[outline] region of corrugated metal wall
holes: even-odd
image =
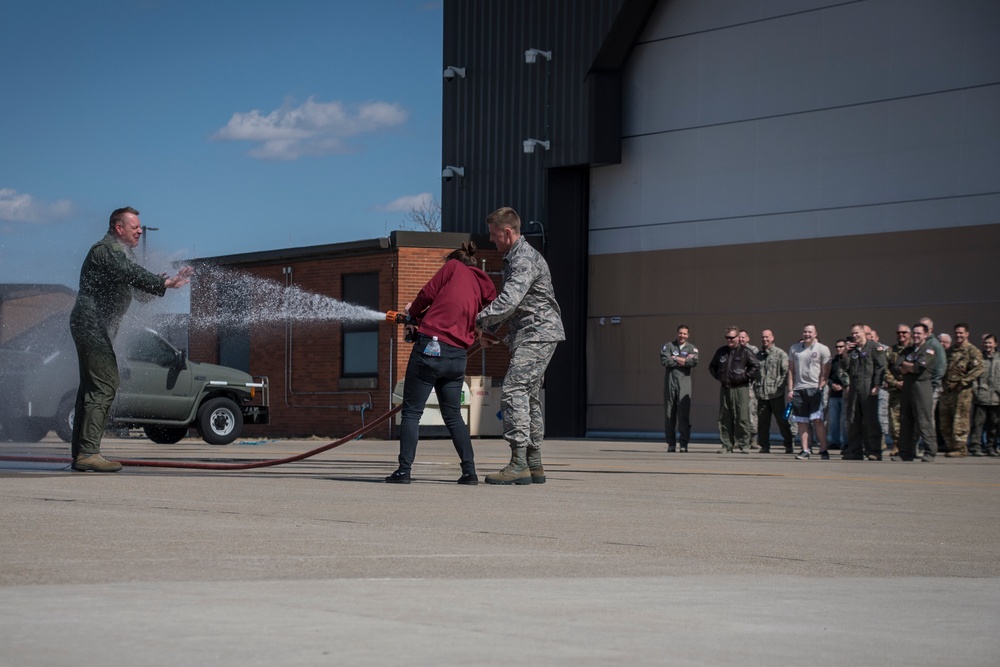
[[[444,0],[444,65],[465,68],[465,78],[457,76],[443,85],[443,165],[462,167],[466,173],[442,184],[442,230],[451,232],[484,233],[484,218],[499,206],[512,206],[520,213],[526,234],[540,233],[535,221],[544,224],[543,250],[551,269],[568,339],[557,348],[546,377],[547,400],[546,433],[553,436],[580,437],[586,429],[586,335],[588,238],[589,166],[621,161],[621,70],[657,0]],[[524,154],[522,142],[529,138],[550,141],[550,151],[537,146],[532,154]],[[527,49],[551,51],[551,61],[540,55],[534,64],[524,61]]]
[[[465,67],[465,77],[446,81],[443,87],[443,164],[464,167],[466,176],[442,183],[442,230],[457,232],[480,232],[486,215],[499,206],[509,205],[518,210],[524,221],[546,219],[545,168],[587,164],[589,120],[586,74],[626,0],[446,0],[444,4],[444,37],[443,66]],[[529,138],[551,141],[550,151],[538,147],[532,155],[523,152],[522,141]],[[529,47],[553,52],[551,62],[540,55],[534,64],[525,63],[524,53]]]

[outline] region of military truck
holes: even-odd
[[[177,443],[193,427],[208,444],[228,445],[239,437],[245,424],[267,424],[269,419],[268,378],[254,377],[238,369],[190,361],[184,353],[151,328],[139,327],[119,335],[120,348],[117,352],[121,382],[110,416],[109,427],[141,428],[153,442],[165,444]],[[79,377],[77,355],[69,330],[68,311],[62,310],[9,335],[0,344],[0,439],[36,442],[52,430],[64,441],[70,442]]]

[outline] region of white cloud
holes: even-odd
[[[346,152],[348,148],[344,139],[400,125],[407,121],[407,111],[397,104],[384,102],[369,102],[350,110],[341,102],[317,102],[311,97],[299,107],[293,107],[287,103],[280,108],[265,114],[258,110],[234,113],[228,123],[213,135],[212,139],[222,141],[249,141],[261,144],[248,153],[253,157],[272,160],[293,160],[306,155],[321,155]]]
[[[431,193],[422,193],[415,195],[409,195],[400,197],[386,204],[376,207],[377,210],[387,212],[397,212],[408,213],[412,210],[420,210],[428,206],[433,202],[434,198]]]
[[[68,217],[72,212],[72,203],[67,200],[58,200],[50,203],[41,201],[26,193],[21,193],[11,188],[0,188],[0,221],[15,223],[44,224],[58,222]]]

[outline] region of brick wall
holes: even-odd
[[[391,409],[391,393],[396,383],[404,377],[411,346],[402,341],[402,327],[385,323],[379,324],[378,375],[374,378],[345,378],[341,377],[342,327],[339,322],[301,323],[252,323],[250,331],[250,373],[269,377],[271,423],[266,426],[246,426],[243,437],[318,437],[331,440],[346,435]],[[341,299],[343,274],[373,272],[379,273],[379,311],[401,310],[442,265],[449,248],[401,247],[351,254],[263,264],[241,263],[237,270],[283,284],[289,281],[302,290]],[[218,291],[209,280],[198,279],[192,289],[191,359],[218,363],[219,336],[225,333],[200,323],[219,308]],[[486,374],[499,379],[504,376],[509,358],[505,345],[489,347],[485,355]],[[486,259],[486,269],[499,287],[501,261],[500,254],[493,250],[476,254]],[[373,438],[398,437],[398,427],[387,422],[369,435]],[[470,357],[468,374],[481,375],[483,355],[477,352]],[[356,408],[364,403],[372,406],[363,412]],[[283,274],[283,267],[291,267],[290,275]]]

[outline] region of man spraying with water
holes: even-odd
[[[80,386],[77,393],[71,445],[73,459],[72,468],[77,471],[116,472],[122,469],[121,463],[104,459],[100,452],[101,439],[119,383],[119,373],[113,343],[121,322],[134,297],[142,298],[146,295],[163,296],[168,288],[180,288],[189,283],[193,271],[192,267],[183,267],[174,277],[153,274],[135,262],[133,252],[143,232],[138,211],[130,207],[117,209],[111,214],[107,235],[90,249],[81,269],[79,292],[71,314],[70,327],[79,358]]]
[[[504,323],[508,323],[509,332],[505,341],[511,349],[511,360],[502,386],[501,403],[505,437],[512,450],[511,462],[497,473],[485,476],[485,481],[490,484],[519,484],[544,483],[545,477],[541,459],[541,449],[544,433],[543,417],[539,395],[545,372],[558,342],[565,339],[560,309],[554,295],[550,271],[546,261],[521,235],[519,215],[511,208],[503,207],[487,216],[490,239],[500,251],[504,252],[502,273],[503,283],[499,296],[478,315],[476,323],[479,329],[492,334]]]

